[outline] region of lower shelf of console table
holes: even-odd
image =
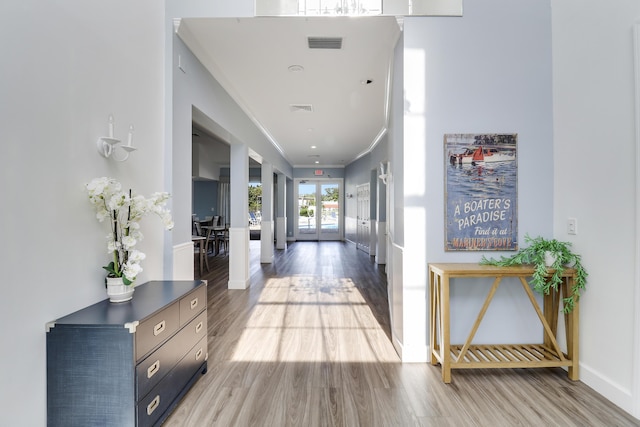
[[[152,281],[136,287],[133,300],[122,303],[111,303],[105,300],[47,324],[47,426],[157,426],[164,421],[197,379],[207,371],[207,283],[199,281]]]

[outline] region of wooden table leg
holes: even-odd
[[[438,324],[437,317],[440,312],[439,304],[438,289],[439,277],[434,272],[430,271],[429,274],[429,290],[430,312],[429,340],[430,358],[430,363],[435,366],[438,362],[436,355],[436,338],[438,331]]]
[[[567,345],[567,357],[571,360],[571,364],[568,368],[568,377],[572,380],[576,381],[579,380],[579,303],[576,299],[572,312],[564,313]],[[572,290],[574,278],[570,276],[565,282],[563,280],[561,294],[566,298]]]
[[[449,279],[448,275],[445,274],[441,276],[440,285],[441,289],[440,298],[441,320],[442,338],[441,347],[442,357],[441,355],[442,375],[442,379],[444,383],[451,383],[451,365],[450,342],[450,302]]]

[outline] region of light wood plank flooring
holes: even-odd
[[[259,242],[251,241],[251,288],[243,291],[226,289],[228,278],[228,257],[224,254],[209,258],[211,271],[202,278],[209,280],[209,371],[194,385],[164,426],[524,426],[640,426],[639,422],[580,382],[571,382],[562,369],[454,370],[452,384],[442,384],[439,367],[426,364],[401,364],[390,342],[389,320],[384,273],[371,258],[350,244],[338,242],[297,242],[276,253],[274,264],[259,264]]]

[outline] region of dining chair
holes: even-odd
[[[225,252],[226,253],[228,254],[229,232],[229,229],[227,224],[223,230],[216,233],[216,240],[217,252],[220,253],[222,249],[223,247]]]

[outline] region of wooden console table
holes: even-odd
[[[557,341],[558,312],[563,298],[569,296],[575,277],[575,269],[565,268],[562,283],[557,292],[551,292],[543,297],[543,310],[541,310],[527,281],[534,271],[532,266],[501,267],[471,263],[435,263],[429,265],[430,342],[431,364],[441,363],[443,383],[451,383],[451,369],[499,368],[568,367],[568,377],[572,380],[579,380],[578,361],[579,337],[579,305],[577,300],[572,312],[564,315],[567,353],[562,352]],[[544,338],[541,344],[472,345],[473,338],[498,287],[504,277],[514,277],[519,279],[544,328]],[[450,340],[450,278],[483,278],[494,278],[493,284],[478,315],[466,341],[463,345],[451,345]]]

